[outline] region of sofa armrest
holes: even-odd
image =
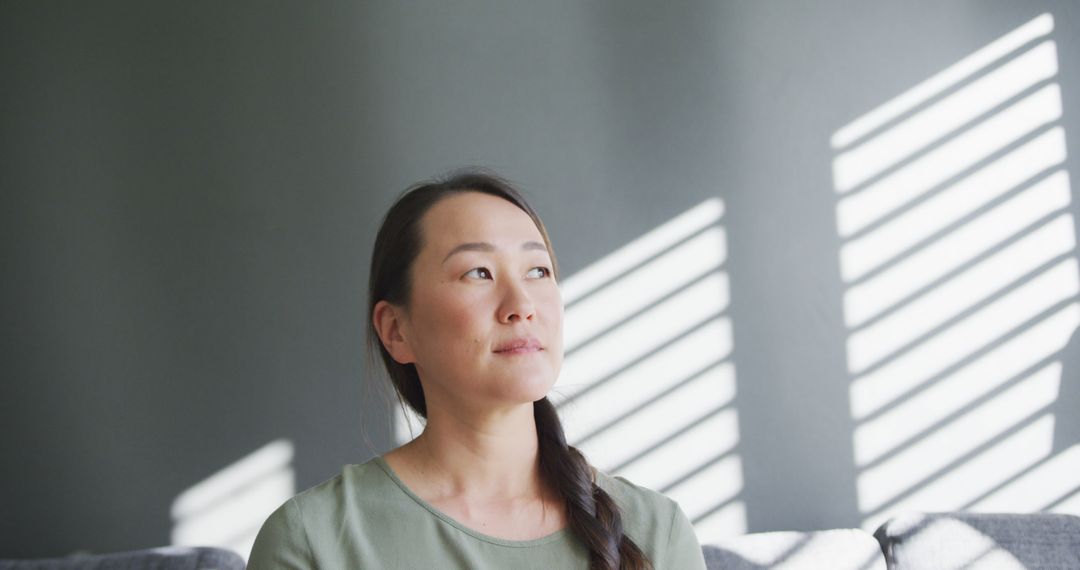
[[[1048,570],[1080,568],[1080,517],[1060,514],[912,513],[908,513],[892,518],[876,530],[875,536],[880,543],[890,570],[974,568],[1017,569],[1035,568]]]

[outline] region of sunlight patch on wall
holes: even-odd
[[[295,494],[295,476],[292,466],[294,451],[292,443],[286,440],[278,440],[268,444],[184,491],[174,501],[171,508],[173,527],[170,543],[175,546],[216,546],[231,549],[247,558],[261,525],[272,512]]]
[[[702,542],[746,532],[737,412],[734,406],[736,386],[728,277],[724,266],[727,250],[726,235],[720,223],[724,209],[721,200],[713,199],[696,206],[564,280],[561,285],[566,307],[565,334],[566,357],[561,377],[552,395],[564,420],[568,441],[582,450],[597,468],[673,497],[692,520]]]
[[[856,423],[853,439],[859,505],[868,529],[902,510],[1005,510],[1024,512],[1073,508],[1080,488],[1080,446],[1053,455],[1054,415],[1049,410],[1058,398],[1062,376],[1061,351],[1080,322],[1080,282],[1069,173],[1063,167],[1066,157],[1056,46],[1050,35],[1054,28],[1053,16],[1045,13],[837,131],[831,141],[836,154],[832,163],[844,298],[851,413]]]

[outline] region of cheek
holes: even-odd
[[[546,294],[538,300],[538,304],[542,309],[542,314],[546,316],[545,321],[549,322],[549,326],[556,327],[561,330],[564,316],[564,309],[561,296],[557,289],[552,293]]]
[[[424,321],[428,329],[425,335],[437,341],[437,346],[429,347],[436,351],[445,351],[451,347],[456,347],[463,350],[472,350],[471,347],[481,344],[482,340],[478,317],[481,308],[479,304],[471,300],[458,297],[449,297],[432,298],[426,306],[425,314],[429,317]]]

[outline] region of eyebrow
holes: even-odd
[[[486,242],[467,242],[454,247],[443,260],[443,265],[452,256],[458,253],[466,251],[470,251],[491,252],[497,249],[493,244]],[[547,251],[546,245],[540,242],[534,241],[527,241],[522,244],[522,251],[535,250]]]

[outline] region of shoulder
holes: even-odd
[[[611,496],[619,507],[623,518],[624,526],[630,534],[634,535],[636,531],[646,534],[660,533],[669,530],[678,506],[676,502],[662,494],[645,487],[639,486],[620,476],[613,476],[597,470],[596,479],[597,485]]]
[[[613,476],[597,471],[596,484],[606,491],[620,508],[625,532],[649,557],[657,568],[705,568],[703,554],[693,526],[676,501],[660,493],[635,484],[620,476]]]
[[[381,468],[373,461],[362,464],[345,466],[339,474],[295,495],[271,513],[261,527],[252,550],[249,568],[308,568],[317,566],[326,536],[337,536],[346,521],[351,525],[363,526],[364,522],[348,512],[363,513],[369,510],[362,507],[374,497],[385,496],[386,478]]]

